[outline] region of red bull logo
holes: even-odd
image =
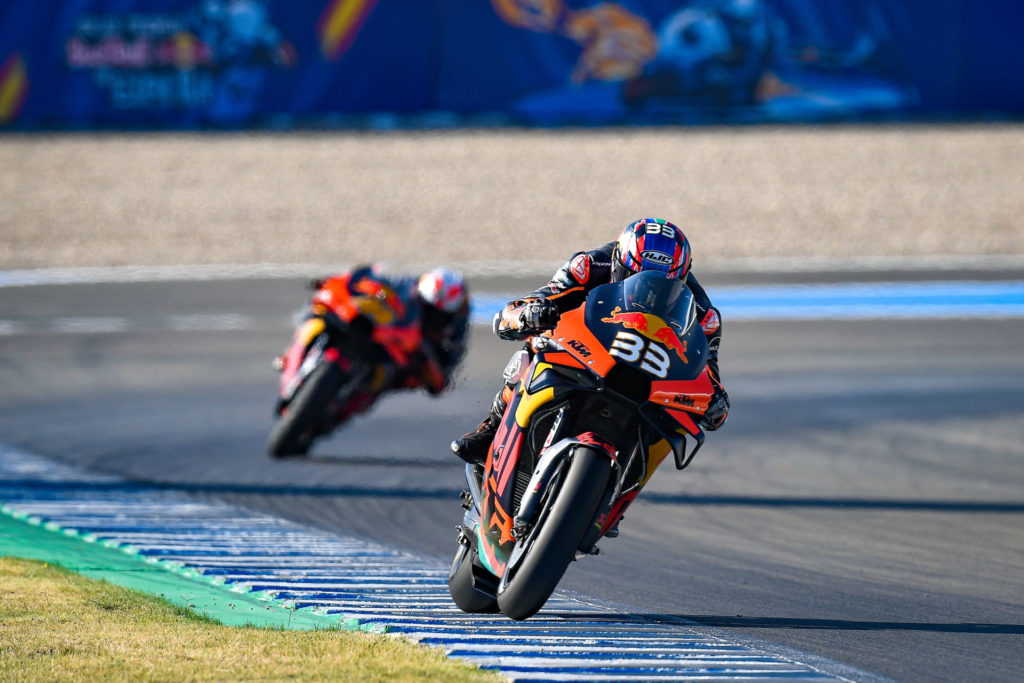
[[[638,312],[621,312],[621,308],[616,306],[608,317],[602,318],[602,322],[616,323],[633,330],[650,340],[660,343],[672,350],[684,363],[688,363],[686,356],[687,342],[679,339],[676,333],[664,320],[657,316]]]

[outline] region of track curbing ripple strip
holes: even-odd
[[[517,680],[654,681],[775,679],[780,680],[883,680],[876,676],[818,657],[739,637],[698,625],[632,614],[557,592],[537,616],[519,624],[499,616],[464,614],[451,601],[447,589],[447,568],[432,560],[372,543],[319,531],[232,505],[197,501],[183,493],[138,486],[96,487],[95,482],[127,482],[0,446],[0,518],[68,543],[116,553],[134,568],[120,575],[139,575],[143,567],[225,596],[237,595],[272,612],[344,628],[398,634]],[[7,542],[0,526],[0,554],[20,554]]]

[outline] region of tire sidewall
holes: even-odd
[[[515,620],[525,619],[536,613],[543,605],[557,586],[594,518],[603,497],[611,470],[607,454],[581,445],[575,448],[567,474],[536,539],[505,588],[498,596],[498,604],[504,614]]]
[[[302,454],[308,450],[310,443],[302,444],[303,438],[316,419],[320,418],[329,402],[341,386],[343,379],[343,374],[339,368],[332,363],[322,362],[307,375],[291,400],[284,415],[280,419],[272,431],[267,450],[272,456],[279,457],[294,454]]]

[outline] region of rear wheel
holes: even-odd
[[[464,612],[473,613],[498,613],[498,605],[493,593],[489,594],[474,587],[473,567],[475,558],[475,548],[471,545],[460,544],[450,571],[448,583],[451,596],[456,605]],[[497,579],[492,576],[491,578],[496,586]],[[487,572],[481,568],[478,568],[478,572]]]
[[[344,375],[340,369],[332,363],[325,362],[320,364],[305,378],[272,431],[268,445],[268,453],[274,457],[284,457],[296,455],[305,455],[311,447],[313,441],[322,429],[328,407],[337,394],[344,380]]]
[[[532,543],[520,564],[508,571],[515,571],[496,600],[502,613],[514,620],[523,620],[535,614],[545,603],[561,579],[595,515],[603,497],[610,472],[608,455],[580,445],[576,450],[559,492],[547,504],[549,510],[539,510],[540,527],[519,543]]]

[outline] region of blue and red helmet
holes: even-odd
[[[612,262],[611,281],[616,282],[642,271],[658,271],[667,273],[671,277],[685,279],[689,271],[691,260],[691,251],[689,243],[683,232],[675,225],[665,219],[646,218],[635,221],[622,232],[613,249]]]

